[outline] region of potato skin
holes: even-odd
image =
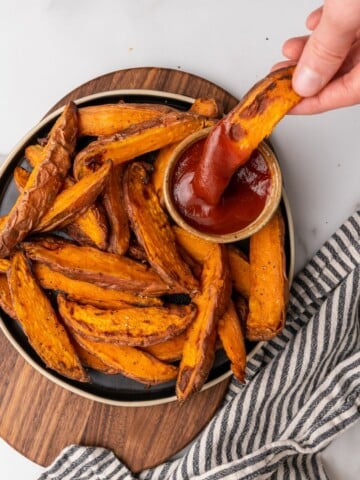
[[[70,166],[70,157],[74,151],[77,131],[77,110],[75,104],[69,103],[56,123],[57,127],[53,130],[46,147],[46,154],[44,160],[34,168],[24,189],[20,194],[16,202],[10,211],[0,231],[0,257],[8,257],[17,243],[21,242],[24,237],[35,228],[54,200],[64,181]]]
[[[22,326],[27,337],[34,349],[48,367],[69,378],[83,382],[88,381],[88,377],[82,366],[73,346],[65,329],[59,320],[49,300],[37,283],[32,274],[27,260],[24,254],[18,250],[13,256],[10,270],[8,274],[8,280],[14,309],[18,320]]]

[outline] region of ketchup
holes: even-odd
[[[196,195],[204,200],[208,203],[214,205],[218,203],[232,176],[239,166],[245,163],[249,157],[252,150],[243,145],[240,149],[238,141],[245,133],[241,128],[239,124],[231,124],[228,118],[224,118],[211,131],[206,140],[201,157],[196,168],[193,184]]]
[[[191,145],[181,156],[173,172],[172,183],[173,200],[176,208],[187,223],[202,232],[213,234],[229,234],[244,228],[257,218],[263,209],[271,186],[271,179],[267,164],[258,150],[254,150],[246,164],[239,168],[232,177],[229,184],[217,205],[210,205],[195,194],[193,181],[195,172],[203,152],[205,140],[204,138]]]

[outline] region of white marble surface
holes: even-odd
[[[236,96],[240,96],[256,81],[267,73],[273,63],[281,59],[281,44],[289,36],[305,33],[304,23],[305,15],[319,4],[318,0],[304,0],[300,2],[257,0],[181,0],[101,0],[1,0],[0,5],[0,54],[1,76],[0,101],[0,153],[6,154],[58,99],[78,85],[96,76],[118,69],[139,66],[161,66],[184,70],[204,77],[220,85]],[[280,123],[272,137],[282,165],[285,182],[293,212],[296,234],[296,270],[300,268],[333,232],[360,204],[359,184],[360,172],[360,144],[359,140],[360,110],[359,106],[311,117],[287,117]],[[22,457],[0,440],[1,480],[37,478],[42,469]],[[355,428],[352,434],[341,439],[347,451],[359,444],[360,428]],[[360,478],[359,465],[351,459],[344,464],[353,472],[336,478]],[[332,448],[329,461],[341,463],[343,449]]]

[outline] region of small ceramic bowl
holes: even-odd
[[[263,227],[270,219],[278,207],[282,196],[282,174],[276,157],[273,151],[266,143],[262,142],[257,148],[267,164],[271,180],[270,190],[267,196],[265,206],[255,220],[242,229],[234,232],[223,234],[208,233],[198,230],[187,222],[185,218],[181,215],[176,207],[173,196],[173,176],[175,168],[186,150],[193,144],[207,136],[212,128],[210,127],[194,133],[183,140],[174,151],[167,167],[164,178],[163,190],[165,203],[169,214],[178,225],[191,233],[207,240],[219,243],[229,243],[234,242],[248,238]]]

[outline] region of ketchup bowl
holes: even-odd
[[[207,136],[212,127],[194,133],[185,139],[177,146],[172,155],[166,169],[163,187],[165,204],[171,217],[179,226],[192,233],[207,240],[219,243],[228,243],[238,241],[249,237],[262,228],[270,219],[278,207],[282,196],[282,174],[276,156],[270,147],[264,142],[260,143],[247,162],[237,170],[224,193],[218,205],[210,205],[195,195],[192,183],[193,176]]]

